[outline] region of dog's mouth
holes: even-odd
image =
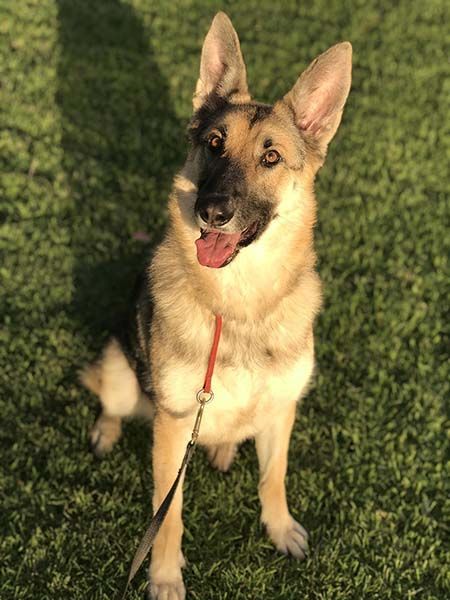
[[[241,248],[249,245],[257,236],[259,227],[257,222],[255,222],[241,232],[232,233],[228,233],[216,230],[209,230],[201,229],[201,234],[200,238],[196,240],[197,254],[198,262],[203,266],[214,268],[220,268],[229,264],[235,257]]]

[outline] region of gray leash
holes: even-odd
[[[200,390],[197,395],[197,399],[200,405],[198,409],[195,422],[190,441],[188,442],[182,462],[177,475],[169,491],[157,511],[154,515],[147,530],[142,538],[136,551],[130,567],[126,586],[120,600],[125,600],[130,584],[146,558],[152,546],[162,524],[167,514],[180,481],[191,459],[195,449],[198,437],[203,412],[205,405],[213,399],[214,395],[212,391],[208,391]]]

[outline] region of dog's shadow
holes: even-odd
[[[152,53],[152,35],[130,5],[114,0],[97,0],[91,3],[57,0],[59,46],[57,102],[62,126],[61,137],[63,172],[70,196],[68,216],[70,220],[73,263],[73,295],[69,313],[79,346],[77,360],[86,361],[92,359],[100,350],[104,342],[127,312],[135,281],[148,254],[161,237],[165,222],[165,208],[173,174],[181,162],[185,149],[183,129],[173,109],[167,82],[161,73]],[[145,445],[137,444],[139,455],[148,471],[149,436],[147,431],[141,430]],[[133,240],[133,232],[140,230],[148,234],[150,240],[146,243]]]
[[[114,322],[126,309],[136,277],[142,268],[145,256],[160,239],[165,222],[165,207],[172,177],[184,154],[183,129],[173,110],[168,86],[155,61],[151,51],[152,36],[130,6],[117,0],[101,0],[91,3],[57,0],[59,23],[58,101],[62,125],[63,170],[69,184],[71,199],[71,241],[74,259],[74,289],[71,313],[80,334],[92,350],[98,350]],[[133,231],[143,230],[149,237],[147,244],[134,240]]]

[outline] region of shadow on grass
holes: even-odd
[[[149,233],[151,248],[160,238],[165,222],[165,207],[172,177],[181,158],[179,139],[183,137],[180,125],[172,109],[167,83],[161,74],[151,52],[152,36],[130,6],[117,0],[100,0],[90,3],[79,0],[58,0],[60,58],[58,67],[59,85],[57,100],[61,113],[64,169],[69,182],[74,208],[71,226],[71,234],[74,262],[74,294],[71,315],[88,348],[97,351],[113,328],[116,319],[125,312],[131,296],[135,279],[141,268],[150,246],[132,240],[132,231],[143,230]]]
[[[59,25],[58,102],[62,125],[63,169],[69,186],[73,208],[70,220],[74,290],[69,311],[79,348],[75,353],[79,360],[85,362],[99,352],[107,338],[114,333],[128,312],[136,280],[149,253],[161,237],[165,224],[165,209],[173,175],[182,160],[184,132],[173,110],[167,83],[160,71],[152,53],[152,32],[146,29],[132,7],[118,0],[57,0]],[[131,452],[138,458],[146,496],[151,488],[148,471],[151,438],[147,427],[133,424],[126,427],[121,445],[123,449],[107,460],[119,461],[123,452]],[[149,234],[150,244],[132,240],[132,233],[139,229]],[[77,363],[72,371],[74,380],[78,368],[83,365]]]

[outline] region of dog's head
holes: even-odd
[[[272,106],[252,101],[248,91],[245,66],[241,52],[238,37],[228,17],[218,12],[204,41],[201,58],[200,73],[193,101],[194,113],[189,130],[191,148],[184,173],[192,185],[189,206],[184,206],[183,213],[200,236],[197,240],[197,258],[201,265],[218,268],[229,264],[241,250],[262,236],[282,209],[287,190],[301,189],[303,173],[313,175],[323,162],[328,144],[338,128],[351,82],[351,45],[347,42],[335,45],[317,58],[300,77],[290,92]]]

